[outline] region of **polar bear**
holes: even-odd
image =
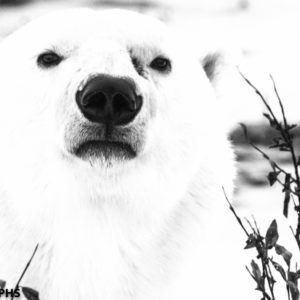
[[[4,40],[0,46],[0,72],[1,92],[0,133],[2,144],[0,151],[0,237],[0,278],[6,280],[11,287],[16,283],[35,246],[39,244],[38,250],[21,284],[38,290],[42,300],[95,299],[126,300],[240,299],[242,283],[236,284],[244,275],[244,264],[236,263],[242,247],[242,233],[231,216],[222,192],[223,185],[229,195],[232,191],[234,174],[234,156],[226,134],[226,123],[221,112],[210,81],[197,57],[185,42],[159,21],[137,13],[120,10],[97,11],[86,9],[77,9],[49,15],[31,22]],[[213,77],[212,63],[206,61],[209,77]],[[252,288],[246,273],[248,290],[244,290],[248,295]],[[231,248],[233,235],[237,243]]]

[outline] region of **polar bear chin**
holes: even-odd
[[[97,158],[109,161],[110,160],[123,160],[130,159],[136,157],[136,154],[130,145],[126,143],[115,141],[87,141],[79,146],[75,151],[75,155],[83,159],[97,159]]]

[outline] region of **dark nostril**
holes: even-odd
[[[105,108],[107,99],[106,98],[105,94],[101,92],[100,92],[92,95],[83,99],[83,106],[88,109],[91,110],[100,110]]]
[[[105,75],[99,75],[99,76],[92,78],[85,86],[82,90],[76,93],[76,101],[83,115],[89,120],[93,122],[117,125],[125,125],[132,121],[138,113],[142,105],[142,97],[137,95],[136,96],[135,86],[132,81],[125,78],[117,78]]]
[[[113,98],[113,105],[116,113],[120,114],[121,113],[128,110],[128,111],[132,110],[130,106],[130,102],[127,98],[120,94],[115,94]]]

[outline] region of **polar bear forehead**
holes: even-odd
[[[170,40],[172,35],[166,25],[154,18],[131,11],[116,9],[98,11],[87,9],[73,9],[54,13],[39,18],[26,25],[11,36],[11,40],[22,42],[24,47],[34,48],[47,47],[59,43],[79,46],[88,40],[93,40],[108,39],[116,41],[124,45],[141,45],[146,46],[161,45]]]

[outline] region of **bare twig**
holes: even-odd
[[[271,108],[266,100],[259,90],[251,83],[249,79],[248,79],[243,75],[239,69],[238,70],[240,74],[247,83],[247,84],[253,88],[257,95],[259,95],[259,96],[267,108],[269,112],[273,118],[276,123],[276,124],[280,124],[279,123]]]
[[[27,263],[18,281],[14,289],[13,296],[12,294],[11,300],[15,299],[14,298],[14,295],[15,293],[19,288],[21,281],[22,280],[30,265],[37,251],[39,244],[37,244],[35,248],[31,257]]]
[[[236,213],[234,208],[230,202],[226,194],[224,187],[222,187],[225,198],[229,205],[230,209],[233,213],[238,222],[244,231],[247,236],[249,237],[249,233],[248,232],[244,226],[240,218],[239,217]]]
[[[271,79],[273,84],[273,88],[275,92],[277,99],[278,99],[282,114],[285,128],[289,127],[288,126],[288,125],[286,117],[284,108],[280,97],[273,77],[271,74],[269,75]]]

